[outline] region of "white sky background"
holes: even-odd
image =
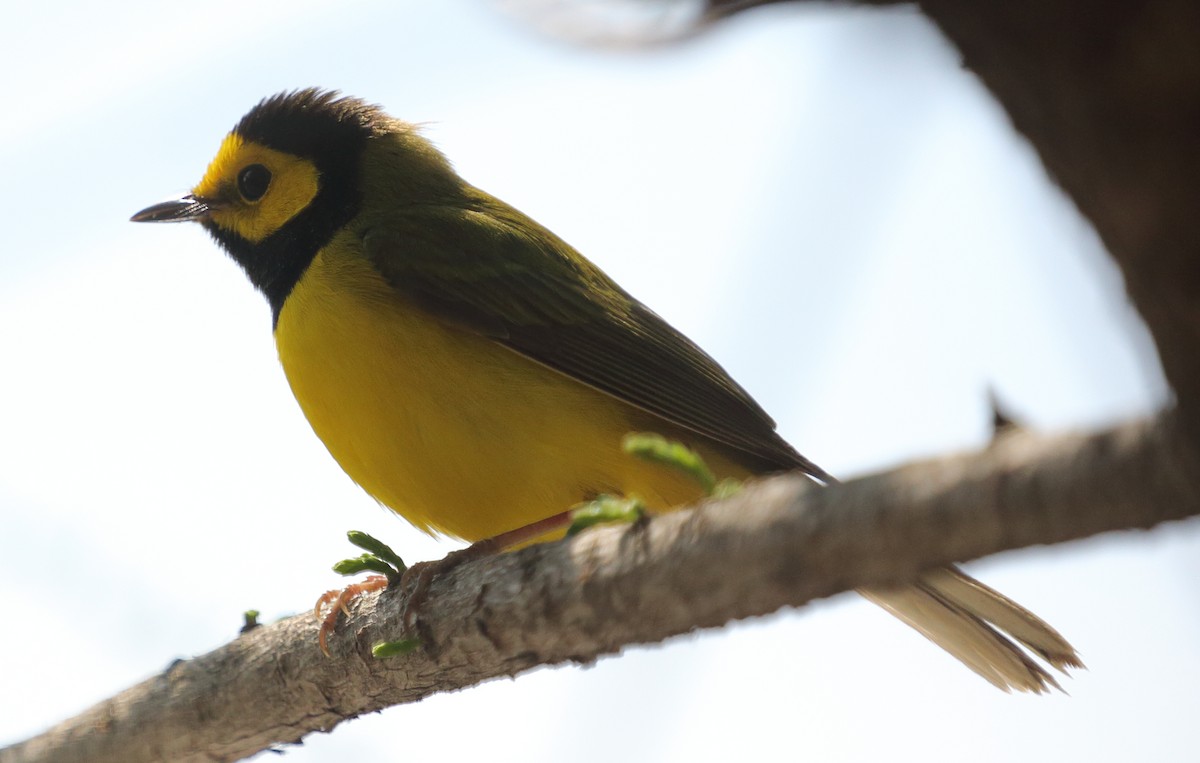
[[[338,580],[327,567],[351,551],[342,534],[356,527],[385,538],[407,559],[435,558],[448,550],[380,509],[342,474],[303,420],[275,359],[266,303],[197,226],[132,226],[129,214],[196,183],[224,134],[263,95],[312,84],[340,88],[421,123],[467,178],[546,223],[712,353],[773,413],[789,440],[835,474],[847,476],[987,441],[989,385],[1031,426],[1047,430],[1101,425],[1154,410],[1167,397],[1153,357],[1096,238],[933,27],[913,12],[784,7],[749,14],[685,45],[638,53],[586,51],[545,39],[471,0],[342,4],[336,12],[305,3],[20,5],[0,24],[0,82],[7,97],[0,135],[0,600],[8,619],[0,634],[0,744],[15,741],[235,634],[243,609],[259,608],[267,621],[302,610]],[[1193,719],[1200,655],[1200,526],[1194,523],[993,558],[969,570],[1044,616],[1075,642],[1091,669],[1065,684],[1072,697],[1011,697],[996,691],[908,629],[854,595],[604,660],[594,667],[545,670],[356,720],[288,752],[288,760],[648,760],[734,759],[1060,761],[1184,760],[1200,746]]]

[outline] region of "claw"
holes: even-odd
[[[403,621],[406,629],[411,629],[422,605],[427,597],[431,582],[436,575],[448,572],[465,562],[481,558],[534,541],[564,530],[571,520],[570,512],[564,512],[523,527],[475,543],[467,548],[452,552],[442,559],[434,562],[422,562],[406,568],[392,550],[374,539],[359,533],[351,533],[351,542],[371,552],[362,557],[338,563],[334,569],[344,574],[352,574],[369,569],[380,570],[384,567],[394,567],[393,578],[403,569],[399,584],[400,590],[408,590],[409,581],[415,581],[405,606]],[[329,590],[317,600],[313,610],[314,617],[320,621],[318,640],[322,653],[331,656],[327,641],[329,635],[335,630],[339,611],[349,616],[348,604],[355,598],[364,593],[380,590],[388,586],[388,576],[372,575],[343,589]],[[372,558],[382,566],[364,565],[364,561]]]
[[[372,575],[357,583],[352,584],[340,590],[334,589],[326,592],[319,598],[314,607],[314,617],[321,621],[318,636],[319,645],[322,652],[327,658],[331,655],[327,642],[329,634],[335,630],[339,612],[350,615],[348,604],[360,595],[385,588],[389,582],[384,575]],[[322,618],[322,609],[328,606],[329,610]]]

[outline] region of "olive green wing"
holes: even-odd
[[[800,468],[823,481],[832,481],[828,474],[799,454],[775,432],[773,421],[711,357],[630,295],[562,240],[521,213],[501,203],[489,200],[469,209],[453,206],[413,206],[368,229],[363,238],[366,255],[396,291],[444,322],[490,338],[542,364],[666,420],[742,452],[747,466],[766,471]]]

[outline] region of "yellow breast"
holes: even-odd
[[[401,300],[347,241],[337,241],[317,256],[283,306],[275,332],[280,359],[292,389],[312,427],[344,470],[369,494],[422,529],[474,541],[520,527],[560,512],[597,493],[636,494],[658,509],[696,499],[695,485],[662,467],[638,462],[620,451],[620,440],[627,431],[650,428],[666,431],[636,409],[540,365],[492,341],[440,323]]]

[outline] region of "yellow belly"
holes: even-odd
[[[280,359],[292,389],[310,424],[345,471],[373,497],[421,529],[475,541],[520,527],[561,512],[597,493],[635,494],[658,510],[698,498],[696,485],[672,471],[631,458],[620,451],[621,437],[629,431],[651,429],[677,437],[671,426],[486,339],[442,324],[400,300],[369,264],[355,254],[331,256],[328,249],[319,254],[283,306],[275,332]],[[721,475],[743,476],[745,472],[701,445],[701,451]]]

